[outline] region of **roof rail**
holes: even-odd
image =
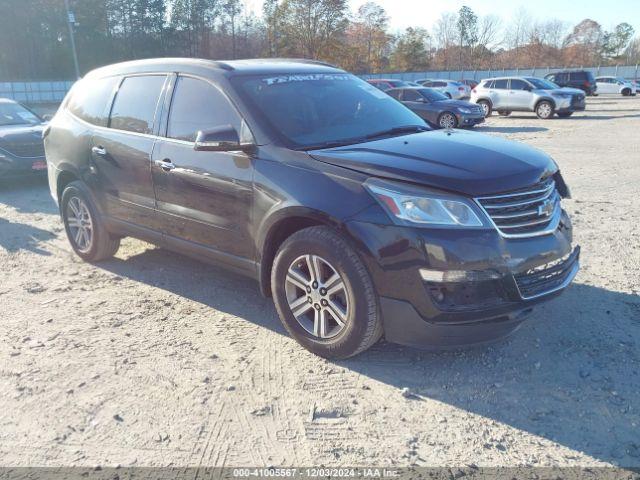
[[[331,67],[334,68],[340,68],[335,65],[330,63],[318,60],[303,58],[269,58],[264,60],[279,61],[293,62],[302,63],[313,64]]]

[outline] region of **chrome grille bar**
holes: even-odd
[[[477,203],[489,217],[493,225],[502,236],[510,238],[519,238],[543,235],[551,233],[558,227],[562,213],[560,202],[560,197],[556,190],[555,183],[552,178],[529,187],[501,194],[479,197],[475,199]]]

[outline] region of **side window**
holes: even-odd
[[[401,90],[392,90],[387,92],[390,96],[398,100],[400,99],[400,96]]]
[[[525,81],[518,79],[512,79],[511,82],[511,90],[527,90],[528,86],[528,85]]]
[[[447,83],[445,82],[434,82],[434,86],[437,87],[446,87],[447,85]]]
[[[422,98],[421,96],[417,91],[408,89],[403,91],[403,95],[402,97],[403,101],[418,101]]]
[[[498,89],[507,89],[507,79],[498,79],[494,81],[494,85],[493,88]]]
[[[120,81],[120,77],[108,77],[106,78],[81,80],[74,88],[71,97],[67,106],[68,110],[79,118],[89,123],[99,126],[106,126],[108,118],[107,106],[111,100],[111,96],[116,85]]]
[[[428,87],[432,87],[434,86],[434,82],[430,81],[426,82],[425,83],[424,81],[423,86]]]
[[[494,82],[494,80],[488,80],[484,82],[482,86],[484,87],[482,88],[486,88],[488,89],[493,88]]]
[[[193,142],[196,138],[197,132],[201,130],[205,130],[224,125],[232,125],[241,136],[243,132],[242,120],[239,114],[229,101],[217,88],[203,80],[182,76],[178,78],[174,92],[170,110],[167,135],[170,138]]]
[[[162,75],[148,75],[129,77],[125,78],[118,91],[111,111],[109,127],[137,133],[149,134],[153,133],[153,124],[156,110],[166,76]]]

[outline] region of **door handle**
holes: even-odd
[[[175,164],[172,163],[170,159],[166,158],[168,159],[159,160],[155,160],[154,163],[155,165],[160,167],[161,168],[166,171],[170,171],[176,168]]]
[[[94,154],[102,156],[105,156],[107,153],[105,148],[101,146],[93,146],[91,150]]]

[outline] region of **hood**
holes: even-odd
[[[447,107],[460,108],[466,108],[475,109],[479,107],[475,104],[468,101],[460,100],[452,100],[448,99],[446,100],[440,100],[432,103],[432,105]]]
[[[40,151],[43,144],[42,135],[44,127],[41,125],[12,125],[0,127],[0,148],[5,150],[18,156],[42,156],[44,153]]]
[[[550,90],[546,90],[551,94],[575,94],[584,95],[585,93],[583,90],[575,88],[567,87],[562,87],[562,88]]]
[[[358,171],[374,176],[416,183],[438,189],[452,191],[471,196],[485,195],[527,187],[556,172],[558,167],[551,158],[540,151],[526,145],[482,134],[460,130],[436,130],[348,146],[308,152],[312,157],[320,161]]]

